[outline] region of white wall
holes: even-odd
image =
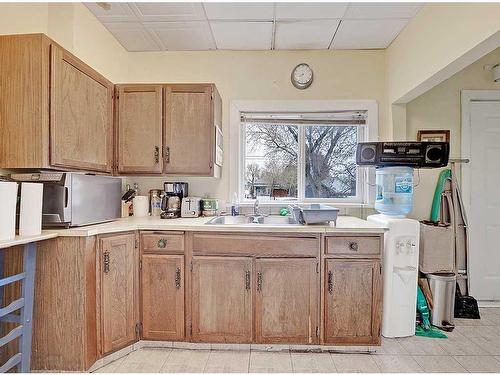
[[[466,89],[483,89],[500,90],[500,84],[493,81],[491,72],[483,69],[484,65],[500,63],[500,48],[497,49],[412,101],[406,105],[406,122],[407,126],[406,139],[416,139],[418,130],[432,129],[449,129],[451,137],[451,148],[450,157],[460,157],[461,131],[461,112],[460,91]],[[421,181],[419,186],[415,188],[415,204],[412,216],[419,219],[429,219],[430,209],[435,188],[440,169],[436,170],[420,170]]]

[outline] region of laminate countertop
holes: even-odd
[[[17,235],[14,239],[0,241],[0,249],[8,248],[10,247],[28,244],[28,243],[41,241],[51,239],[57,237],[59,233],[55,233],[50,231],[42,231],[41,235],[27,236],[21,236]]]
[[[132,217],[119,219],[114,221],[100,224],[64,229],[57,229],[45,230],[44,233],[49,234],[54,234],[58,236],[66,236],[83,237],[109,233],[121,232],[138,230],[169,231],[240,232],[265,232],[288,233],[292,232],[311,233],[355,233],[359,234],[370,233],[383,233],[388,229],[356,217],[348,216],[338,216],[336,227],[332,222],[330,225],[297,225],[243,224],[205,225],[212,217],[164,219],[150,217],[138,218]]]

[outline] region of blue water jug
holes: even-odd
[[[413,205],[413,168],[409,167],[384,167],[376,169],[376,184],[377,190],[376,194],[375,209],[382,214],[401,217],[405,217],[412,211]]]

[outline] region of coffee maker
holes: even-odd
[[[184,182],[164,182],[164,192],[162,200],[161,207],[162,212],[160,216],[162,219],[166,219],[179,218],[181,215],[181,207],[182,199],[188,195],[188,183]]]

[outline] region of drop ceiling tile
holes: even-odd
[[[83,3],[100,21],[105,22],[137,21],[137,19],[129,4],[125,3],[113,2],[107,3]],[[97,4],[103,4],[101,6]]]
[[[208,2],[203,4],[208,20],[273,20],[274,14],[274,3],[263,3],[259,2],[253,3],[210,3]]]
[[[276,20],[293,20],[320,19],[339,19],[343,17],[348,5],[347,3],[317,3],[306,2],[302,3],[276,3]]]
[[[314,21],[280,21],[276,23],[275,45],[275,49],[328,49],[331,41],[340,21],[338,20],[316,20]]]
[[[152,34],[158,43],[162,46],[164,50],[206,50],[215,49],[215,45],[213,41],[209,25],[207,21],[191,21],[187,22],[148,22],[144,23],[145,28]]]
[[[210,23],[216,43],[218,49],[243,50],[268,50],[271,48],[272,34],[272,22],[235,22],[211,21]]]
[[[392,19],[390,20],[344,20],[342,21],[334,38],[331,49],[368,49],[387,48],[394,39],[409,21],[406,19]]]
[[[104,25],[123,46],[128,51],[156,51],[161,49],[159,46],[147,32],[141,23],[133,22],[112,22],[110,23],[103,23]]]
[[[376,19],[399,18],[410,18],[414,16],[422,6],[422,4],[416,3],[350,3],[347,10],[344,19]]]
[[[180,21],[189,21],[206,20],[204,9],[201,3],[166,2],[146,3],[148,2],[131,3],[132,9],[140,20],[145,22]]]

